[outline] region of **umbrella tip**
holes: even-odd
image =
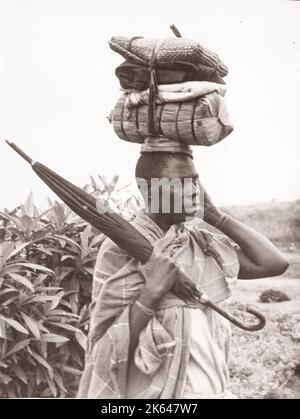
[[[8,145],[24,159],[31,165],[33,165],[34,164],[32,159],[22,150],[15,144],[6,140],[5,140]]]

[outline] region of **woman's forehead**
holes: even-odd
[[[186,158],[188,159],[171,159],[165,167],[161,168],[160,172],[158,177],[162,178],[163,177],[172,179],[173,178],[197,178],[199,177],[198,172],[197,172],[193,162],[190,158]]]

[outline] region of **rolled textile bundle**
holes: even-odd
[[[135,62],[148,67],[150,65],[159,65],[165,63],[177,62],[199,64],[215,69],[221,78],[228,74],[228,68],[221,60],[216,53],[211,51],[196,41],[182,38],[151,39],[140,37],[135,37],[129,38],[122,36],[113,36],[110,41],[109,44],[112,49],[120,54],[127,60]]]
[[[220,77],[215,69],[200,64],[182,63],[175,62],[173,63],[165,63],[157,65],[156,75],[157,73],[157,81],[159,85],[167,84],[180,83],[188,81],[208,81],[221,84],[225,84],[224,80]],[[120,82],[121,87],[126,90],[129,89],[140,91],[146,90],[149,86],[149,69],[143,65],[132,62],[126,61],[117,67],[115,72]]]
[[[186,145],[196,145],[209,146],[215,144],[223,139],[234,130],[229,118],[224,98],[215,91],[204,96],[198,97],[194,99],[176,103],[170,103],[158,104],[156,107],[156,118],[159,131],[157,137],[162,136]],[[115,133],[123,140],[135,143],[144,143],[145,139],[149,137],[148,124],[148,105],[135,106],[130,109],[126,106],[127,94],[123,94],[120,98],[111,114],[111,120]]]
[[[211,82],[201,81],[189,81],[182,83],[159,85],[157,90],[156,101],[157,104],[161,104],[171,102],[183,102],[215,92],[219,93],[221,96],[225,96],[226,92],[226,86]],[[140,92],[134,91],[129,91],[126,100],[126,106],[130,108],[134,106],[149,104],[150,88]]]

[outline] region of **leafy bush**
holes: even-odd
[[[0,397],[71,397],[75,395],[84,363],[84,352],[89,321],[89,307],[91,295],[93,269],[98,251],[105,237],[77,217],[64,204],[49,202],[49,209],[42,213],[35,207],[31,193],[26,202],[12,212],[0,212],[0,327],[0,372]],[[103,177],[99,176],[98,183],[91,177],[91,185],[84,187],[92,194],[105,196],[114,209],[130,220],[139,206],[139,200],[129,196],[125,203],[116,198],[119,192],[116,187],[118,180],[117,176],[110,183]]]

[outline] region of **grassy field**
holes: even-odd
[[[233,393],[244,399],[262,398],[285,399],[300,399],[300,259],[300,252],[288,252],[287,256],[291,263],[289,269],[283,276],[251,281],[239,281],[227,308],[240,317],[244,315],[239,311],[247,304],[256,308],[265,315],[268,322],[262,331],[254,333],[247,333],[233,326],[233,334],[231,354],[231,389]],[[274,289],[284,292],[291,300],[279,303],[260,303],[259,298],[261,293],[270,289]]]
[[[233,327],[231,367],[231,390],[240,397],[246,399],[251,398],[300,399],[300,200],[293,202],[281,202],[273,201],[256,205],[227,207],[223,210],[265,235],[285,253],[290,263],[288,270],[280,277],[251,281],[239,281],[227,308],[238,316],[244,315],[239,311],[248,304],[255,307],[266,316],[267,324],[262,331],[255,333],[248,333]],[[284,292],[291,300],[279,303],[263,303],[258,300],[263,291],[270,289]]]
[[[300,252],[295,251],[293,252],[286,252],[285,250],[285,253],[289,261],[290,265],[288,269],[284,274],[283,277],[285,278],[289,278],[300,279]]]
[[[263,234],[279,247],[288,250],[293,250],[300,249],[300,200],[290,202],[284,202],[272,201],[264,203],[242,206],[227,207],[223,209],[225,211]]]

